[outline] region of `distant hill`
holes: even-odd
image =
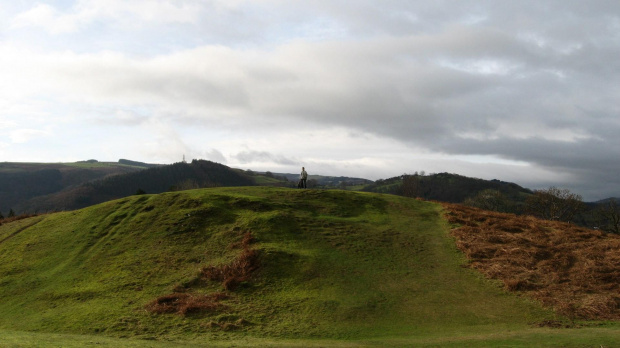
[[[522,202],[526,196],[533,192],[514,183],[497,180],[487,180],[462,176],[457,174],[445,173],[439,173],[428,175],[405,175],[382,180],[378,180],[364,188],[362,191],[393,194],[454,203],[461,203],[467,199],[473,197],[481,191],[491,189],[499,191],[511,200],[518,202]]]
[[[161,166],[160,164],[151,164],[142,162],[134,161],[126,159],[120,159],[118,162],[121,164],[123,164],[137,167],[150,168]]]
[[[181,162],[170,165],[149,166],[149,168],[139,167],[141,170],[129,172],[119,175],[108,176],[98,180],[89,181],[76,186],[69,187],[63,190],[46,195],[40,195],[32,198],[18,205],[19,210],[28,212],[35,211],[46,211],[69,210],[77,209],[119,198],[141,193],[161,193],[167,191],[183,190],[208,187],[229,186],[246,186],[254,184],[254,180],[242,171],[232,169],[224,165],[204,160],[195,160],[190,163]]]
[[[121,158],[118,162],[102,162],[91,160],[69,163],[0,163],[0,213],[6,216],[11,208],[17,214],[75,209],[138,193],[158,193],[168,191],[220,186],[246,186],[251,185],[295,188],[300,174],[287,173],[258,172],[236,169],[204,160],[194,160],[191,164],[179,163],[171,165],[150,164]],[[506,203],[501,210],[505,212],[523,213],[524,201],[534,192],[517,184],[498,180],[486,180],[448,173],[440,173],[428,175],[405,175],[374,181],[361,178],[338,176],[309,175],[308,188],[332,188],[391,194],[452,203],[464,203],[486,190],[499,191]],[[585,203],[588,209],[577,217],[575,222],[585,226],[599,226],[595,209],[614,197],[596,202]]]
[[[527,200],[535,192],[516,184],[497,180],[487,180],[462,176],[457,174],[444,173],[427,175],[405,175],[377,181],[361,189],[362,191],[392,194],[409,197],[418,197],[423,199],[451,203],[457,203],[485,209],[521,215],[528,214]],[[583,209],[570,220],[574,223],[589,228],[599,228],[609,231],[617,231],[613,227],[620,211],[612,212],[605,205],[611,201],[620,202],[620,198],[609,198],[594,202],[584,202]],[[602,215],[601,208],[606,208]],[[498,191],[499,195],[493,196]]]
[[[78,186],[86,182],[107,177],[113,175],[129,173],[145,169],[144,167],[125,163],[101,162],[94,160],[90,160],[73,163],[14,163],[8,162],[0,163],[0,211],[6,215],[11,208],[18,213],[26,209],[25,203],[29,200],[40,196],[53,194],[69,188]]]
[[[620,197],[611,197],[604,199],[594,202],[588,203],[591,204],[601,204],[608,203],[611,201],[615,201],[616,203],[620,203]]]

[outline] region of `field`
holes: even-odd
[[[0,347],[75,347],[80,346],[114,347],[249,346],[300,347],[323,346],[346,347],[372,346],[511,347],[607,347],[620,346],[620,325],[614,321],[582,321],[562,315],[530,297],[509,292],[502,281],[488,279],[480,272],[472,268],[450,233],[451,226],[440,204],[395,196],[345,191],[304,190],[257,187],[194,190],[153,195],[134,196],[75,211],[38,216],[0,225]],[[545,323],[560,323],[571,328],[551,328]]]

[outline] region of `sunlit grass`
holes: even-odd
[[[489,281],[475,271],[463,267],[465,258],[456,248],[440,205],[401,197],[354,192],[247,187],[209,189],[130,197],[77,211],[52,214],[24,220],[0,227],[0,237],[21,230],[0,245],[0,339],[6,345],[20,338],[29,347],[38,341],[70,347],[68,341],[87,343],[93,340],[112,346],[121,342],[137,346],[198,346],[202,343],[245,346],[357,346],[442,345],[454,342],[518,341],[521,334],[525,341],[537,335],[552,337],[555,332],[532,328],[532,324],[558,317],[531,300],[507,293],[494,281]],[[223,286],[223,281],[201,279],[201,269],[232,264],[244,249],[239,244],[249,232],[253,238],[251,248],[259,254],[261,268],[232,290]],[[149,302],[180,290],[194,296],[227,293],[215,310],[188,314],[158,314],[149,312]],[[587,331],[560,330],[585,340]],[[599,329],[602,336],[618,331],[617,325]],[[109,337],[124,338],[119,342]]]

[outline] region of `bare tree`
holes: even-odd
[[[620,207],[616,199],[610,199],[603,203],[599,204],[596,210],[596,215],[599,221],[600,226],[604,231],[612,233],[620,234]]]
[[[571,222],[578,213],[585,210],[585,206],[580,195],[571,192],[567,189],[560,189],[556,187],[551,187],[545,190],[536,190],[526,201],[526,211],[530,214],[544,219]]]
[[[481,191],[473,197],[466,199],[463,203],[470,206],[492,211],[503,212],[507,211],[508,209],[509,202],[505,195],[498,190],[492,189],[487,189]]]

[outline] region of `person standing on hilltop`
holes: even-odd
[[[307,179],[308,175],[303,166],[302,169],[300,176],[300,188],[307,188]]]

